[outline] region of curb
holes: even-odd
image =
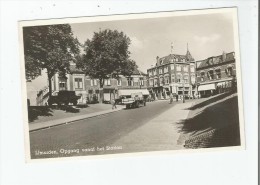
[[[124,109],[123,107],[120,109],[118,109],[114,111],[108,112],[103,113],[89,116],[81,118],[80,118],[73,120],[69,121],[56,124],[48,126],[44,126],[40,128],[30,129],[29,127],[29,132],[32,132],[41,130],[48,129],[50,128],[59,126],[68,124],[78,121],[87,119],[100,116],[103,115],[109,114],[111,113],[120,111]]]

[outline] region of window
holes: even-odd
[[[133,86],[134,82],[133,83],[133,78],[129,77],[128,79],[127,77],[127,85],[129,86]]]
[[[104,81],[104,85],[109,86],[111,85],[111,80],[109,79],[105,79]]]
[[[140,77],[139,81],[139,85],[142,86],[144,86],[144,81],[143,77]]]
[[[154,86],[157,86],[158,84],[158,79],[154,79]]]
[[[165,66],[164,71],[164,73],[167,73],[168,71],[168,66]]]
[[[195,71],[195,69],[193,65],[191,66],[190,67],[190,71],[193,72]]]
[[[122,84],[122,80],[121,79],[117,79],[117,86],[121,86]]]
[[[216,69],[215,73],[216,71],[216,78],[219,79],[221,78],[221,70],[220,69]]]
[[[185,75],[184,78],[184,83],[189,83],[189,79],[188,75]]]
[[[148,74],[149,72],[149,76],[152,76],[152,70],[149,70]]]
[[[232,67],[228,67],[226,71],[228,72],[226,72],[228,76],[232,76],[233,72]]]
[[[177,80],[176,81],[177,83],[181,83],[181,81],[182,75],[180,74],[177,75]]]
[[[191,75],[191,83],[194,84],[195,84],[196,79],[195,76],[196,75]]]
[[[59,82],[59,90],[66,90],[66,82]]]
[[[204,81],[205,77],[205,72],[201,72],[201,81]]]
[[[94,79],[93,82],[94,82],[94,86],[97,86],[97,79]]]
[[[174,70],[174,64],[171,64],[170,66],[171,70]]]
[[[159,74],[162,74],[162,68],[159,68]]]
[[[172,75],[171,78],[171,82],[174,83],[175,81],[175,75]]]
[[[83,87],[82,78],[76,78],[74,79],[75,83],[75,89],[82,89]]]
[[[140,86],[144,86],[144,80],[142,79],[140,79]]]
[[[169,76],[165,76],[165,84],[169,84]]]
[[[214,75],[213,70],[209,70],[208,72],[208,76],[210,80],[213,80],[214,79]]]
[[[149,81],[149,85],[151,86],[155,85],[152,83],[154,83],[153,79],[150,79]]]
[[[183,68],[184,72],[188,72],[188,66],[183,66]]]
[[[160,77],[160,85],[163,85],[164,83],[164,78],[162,77]]]
[[[90,80],[90,85],[93,86],[93,79]]]
[[[67,90],[67,86],[66,79],[62,78],[59,78],[59,90],[63,91],[61,90]]]
[[[177,65],[177,71],[181,71],[181,66],[179,65]]]
[[[154,75],[157,75],[156,69],[154,69],[153,73],[154,71]]]

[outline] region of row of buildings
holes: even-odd
[[[181,97],[185,96],[191,98],[203,97],[212,95],[233,89],[236,90],[236,77],[235,52],[225,53],[224,51],[221,55],[217,56],[213,56],[206,59],[205,60],[195,61],[188,49],[186,55],[172,54],[161,58],[157,57],[155,66],[153,66],[147,70],[148,82],[148,89],[151,95],[159,99],[166,98],[172,93]]]
[[[212,95],[233,89],[236,89],[236,77],[235,52],[226,53],[224,52],[218,56],[213,56],[206,59],[205,60],[195,61],[188,49],[185,55],[171,54],[164,57],[156,57],[156,64],[147,70],[147,75],[136,68],[131,77],[127,77],[121,76],[117,79],[109,79],[105,80],[103,88],[104,96],[104,101],[108,102],[113,98],[119,98],[121,90],[131,91],[131,89],[139,89],[145,94],[149,95],[151,99],[167,99],[171,93],[175,94],[182,98],[183,96],[191,98],[203,97]],[[81,97],[78,101],[78,103],[94,103],[100,101],[99,92],[100,88],[98,79],[92,79],[85,75],[81,70],[77,69],[72,63],[71,67],[70,74],[66,74],[66,78],[60,78],[57,73],[52,79],[52,95],[56,95],[59,91],[66,90],[74,91]],[[45,105],[48,100],[48,87],[46,87],[38,91],[36,101],[38,105]]]
[[[62,78],[57,74],[51,79],[52,83],[52,91],[53,89],[52,95],[57,95],[59,91],[63,91],[66,90],[71,91],[75,91],[77,95],[81,97],[78,101],[79,104],[86,103],[95,103],[99,102],[100,96],[99,92],[100,88],[99,79],[92,79],[84,74],[80,69],[76,68],[75,64],[70,65],[70,73],[66,74],[66,78],[62,77]],[[139,89],[144,95],[149,95],[147,88],[148,86],[147,75],[136,68],[133,73],[130,77],[126,77],[121,75],[116,79],[107,79],[104,81],[103,90],[104,101],[109,102],[115,98],[119,98],[121,92],[126,91],[130,93],[132,89]],[[37,97],[36,99],[37,105],[43,105],[47,104],[48,100],[48,87],[46,86],[37,93]]]

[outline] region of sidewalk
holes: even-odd
[[[187,109],[195,102],[193,100],[192,102],[180,103],[177,104],[165,112],[164,112],[157,117],[148,122],[148,123],[124,136],[112,144],[112,146],[122,146],[123,150],[121,151],[125,152],[130,151],[128,152],[134,151],[138,152],[139,151],[150,151],[169,150],[184,149],[183,144],[184,146],[184,139],[182,142],[180,139],[179,126],[177,123],[181,120],[186,119],[190,110]]]
[[[29,132],[48,128],[60,125],[71,123],[75,121],[81,120],[85,119],[102,115],[110,113],[119,111],[125,108],[125,106],[121,105],[117,105],[117,109],[112,110],[111,107],[111,105],[103,105],[105,106],[104,110],[95,108],[95,109],[92,110],[100,110],[98,111],[92,112],[90,111],[83,114],[63,118],[53,119],[52,120],[48,119],[48,121],[36,122],[29,123]],[[73,115],[77,114],[78,113],[74,113]],[[100,106],[102,105],[98,105],[96,106]]]

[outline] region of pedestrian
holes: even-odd
[[[176,94],[176,100],[178,103],[178,94]]]
[[[170,104],[172,104],[173,100],[173,94],[171,92],[170,97]]]
[[[114,108],[117,109],[116,104],[116,103],[115,99],[113,99],[111,100],[112,106],[112,111]]]

